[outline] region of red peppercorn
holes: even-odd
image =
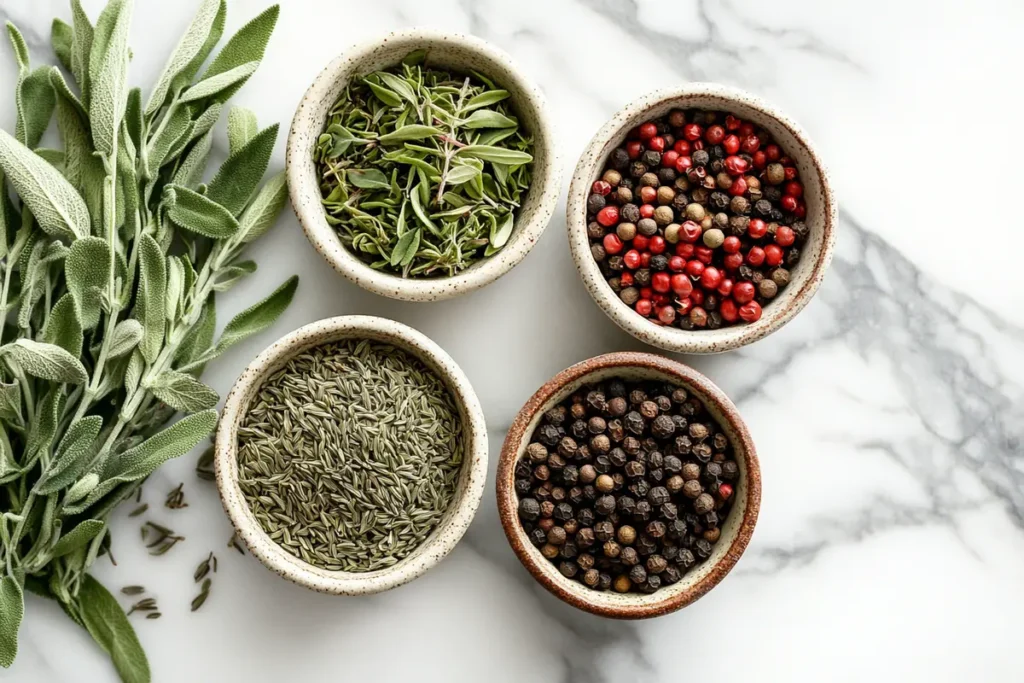
[[[660,322],[666,325],[670,325],[675,321],[676,313],[674,309],[670,305],[666,305],[658,310],[658,318]]]
[[[706,289],[712,290],[717,288],[721,283],[723,279],[723,275],[721,271],[713,266],[706,267],[701,275],[701,285]]]
[[[659,272],[652,275],[651,286],[655,292],[664,293],[669,292],[671,287],[670,276],[664,272]]]
[[[690,260],[686,266],[686,273],[693,278],[699,278],[704,271],[705,265],[701,262],[697,260]]]
[[[649,186],[640,187],[639,196],[642,202],[646,204],[651,204],[657,199],[657,192],[656,188]]]
[[[692,302],[695,307],[703,306],[705,299],[705,292],[701,289],[694,289],[689,298]]]
[[[682,316],[687,315],[692,308],[694,304],[690,298],[681,296],[677,309],[678,314]]]
[[[691,151],[691,147],[688,141],[681,139],[676,141],[673,147],[673,151],[677,152],[681,156],[686,156],[690,155]]]
[[[727,173],[733,176],[740,176],[747,172],[749,165],[746,159],[735,155],[731,155],[726,158],[724,162],[724,167]]]
[[[703,130],[701,126],[695,123],[690,123],[683,126],[683,136],[688,140],[692,142],[699,141],[703,133]]]
[[[670,301],[670,297],[668,295],[659,293],[655,293],[652,298],[652,300],[656,307],[667,305]]]
[[[646,203],[640,206],[639,213],[642,218],[652,218],[655,211],[655,207],[651,204],[646,204]]]
[[[643,146],[641,142],[635,140],[627,142],[626,147],[627,154],[631,160],[635,160],[639,158],[643,152]]]
[[[751,238],[756,239],[760,239],[766,235],[767,231],[767,224],[761,219],[755,218],[750,220],[748,227],[748,233]]]
[[[743,265],[743,255],[740,253],[730,253],[723,260],[723,266],[728,270],[736,270]]]
[[[710,144],[715,145],[720,144],[725,137],[726,133],[724,128],[719,125],[712,125],[707,130],[705,134],[705,140]]]
[[[660,153],[664,151],[666,146],[665,139],[660,136],[656,136],[649,139],[647,145],[648,149],[655,151]]]
[[[676,272],[680,272],[684,270],[686,262],[684,258],[678,255],[676,255],[669,258],[668,266],[671,271]]]
[[[653,305],[651,300],[642,298],[636,302],[635,306],[635,310],[641,315],[647,318],[651,313]]]
[[[622,287],[628,287],[634,285],[634,279],[633,274],[627,271],[623,271],[620,276],[620,283]]]
[[[761,247],[753,246],[748,251],[745,259],[748,264],[755,267],[763,264],[765,259],[765,251]]]
[[[612,255],[620,253],[624,246],[622,240],[614,233],[607,233],[603,239],[603,246],[607,254]]]
[[[681,298],[684,298],[689,296],[693,290],[692,283],[688,276],[682,273],[681,273],[671,276],[671,290]]]
[[[705,144],[703,140],[694,140],[692,146],[695,151],[697,150],[701,150],[705,148]]]
[[[736,154],[740,149],[741,145],[740,138],[736,135],[729,135],[721,142],[726,153],[732,155]]]
[[[754,125],[749,122],[744,122],[740,127],[737,132],[741,137],[748,137],[754,135]]]
[[[649,241],[649,237],[642,235],[638,234],[632,239],[632,244],[634,248],[640,251],[645,251],[648,247]]]
[[[791,195],[785,195],[779,201],[780,205],[785,211],[790,212],[795,212],[798,205],[798,201],[797,198]]]
[[[603,207],[598,213],[597,218],[598,223],[605,227],[610,227],[618,223],[619,219],[619,211],[617,207],[613,205]]]
[[[753,300],[756,293],[756,289],[753,283],[748,281],[742,281],[735,284],[732,292],[732,296],[736,303],[745,304]]]
[[[798,198],[802,196],[803,192],[803,187],[801,183],[794,180],[786,183],[784,187],[784,194],[796,197]]]
[[[692,243],[697,241],[701,237],[703,230],[700,224],[696,223],[695,221],[687,220],[681,226],[679,233],[679,238],[685,242]]]
[[[661,235],[655,235],[650,238],[649,250],[652,254],[656,255],[664,253],[666,246],[666,241]]]
[[[640,299],[651,299],[653,295],[653,290],[649,287],[643,287],[640,291]]]
[[[692,159],[689,155],[684,155],[677,158],[675,162],[675,170],[679,173],[684,173],[693,166]]]
[[[748,186],[745,178],[741,176],[734,179],[734,180],[728,191],[731,196],[742,196],[747,192]]]
[[[751,301],[741,306],[738,312],[741,319],[747,322],[755,322],[761,317],[762,311],[761,306],[755,301]]]
[[[695,258],[706,266],[711,264],[713,257],[713,250],[705,246],[695,246]]]
[[[625,267],[634,270],[638,268],[640,264],[640,253],[635,249],[631,249],[624,254],[623,259]]]
[[[734,281],[730,278],[724,277],[718,287],[716,291],[722,296],[729,296],[731,293],[734,285]]]
[[[639,127],[638,134],[641,140],[649,140],[657,135],[657,127],[655,123],[651,122],[646,122]]]
[[[759,149],[761,142],[757,135],[750,134],[743,138],[741,145],[741,149],[748,154],[753,154]]]
[[[784,174],[785,180],[789,181],[794,180],[797,176],[797,169],[792,166],[784,166]]]
[[[683,242],[676,245],[676,254],[684,259],[689,259],[693,257],[695,248],[694,244]]]
[[[734,300],[730,298],[723,298],[719,304],[719,312],[724,321],[732,323],[738,319],[738,308]]]
[[[661,162],[661,166],[665,168],[674,168],[680,156],[678,153],[673,150],[669,150],[662,154]]]
[[[752,155],[752,164],[754,168],[760,170],[765,168],[768,162],[767,157],[764,151],[759,150]]]
[[[725,126],[727,130],[732,131],[739,129],[742,124],[741,120],[733,115],[728,114],[725,119]]]
[[[770,266],[774,267],[779,265],[783,262],[784,253],[782,248],[776,244],[769,244],[764,247],[765,263]]]
[[[795,241],[795,233],[790,226],[780,226],[776,229],[775,238],[775,242],[782,247],[787,247],[792,245]]]
[[[774,144],[769,144],[764,150],[767,158],[769,162],[774,162],[779,160],[781,156],[781,151],[779,147]]]
[[[733,493],[733,487],[726,483],[722,483],[719,487],[718,492],[719,496],[723,499],[729,499]]]
[[[641,263],[640,261],[641,268],[646,268],[650,266],[650,262],[652,257],[651,253],[648,251],[642,251],[641,254]]]
[[[794,211],[794,215],[799,219],[805,218],[806,214],[806,206],[803,201],[799,201],[795,210]]]
[[[725,238],[722,245],[723,251],[727,254],[735,254],[741,249],[741,242],[738,237],[730,235]]]
[[[592,192],[603,196],[607,195],[611,190],[611,185],[607,182],[603,180],[598,180],[593,183],[592,188]]]

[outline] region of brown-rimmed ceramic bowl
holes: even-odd
[[[653,354],[634,352],[621,352],[598,356],[572,366],[556,375],[532,396],[514,420],[504,443],[497,469],[496,494],[501,523],[511,546],[524,566],[546,589],[570,605],[600,616],[624,619],[641,619],[664,615],[689,605],[715,587],[735,565],[749,542],[758,516],[761,494],[760,470],[753,441],[735,406],[719,388],[705,376],[685,365]],[[730,440],[740,472],[734,491],[734,503],[710,558],[692,569],[677,583],[663,587],[651,594],[603,592],[592,589],[577,581],[567,578],[531,543],[518,518],[518,497],[514,489],[514,465],[524,453],[544,413],[561,402],[582,386],[613,378],[632,380],[658,380],[680,385],[702,401]]]
[[[523,74],[506,53],[477,37],[417,28],[393,32],[349,49],[324,68],[305,94],[294,115],[286,146],[286,171],[292,205],[309,241],[334,269],[358,285],[377,294],[401,300],[424,302],[446,299],[481,288],[502,276],[525,258],[549,223],[561,190],[561,166],[543,92]],[[484,74],[510,93],[509,101],[524,130],[530,133],[534,142],[531,185],[515,215],[514,230],[507,244],[499,251],[451,277],[407,278],[375,269],[347,249],[326,219],[313,153],[334,103],[352,78],[397,65],[409,52],[420,49],[427,50],[426,66],[440,66],[462,72],[474,70]]]
[[[734,88],[710,83],[690,83],[682,87],[657,91],[636,100],[616,114],[593,138],[580,157],[571,182],[567,202],[567,228],[572,255],[582,279],[592,298],[618,326],[644,342],[667,350],[684,353],[716,353],[735,349],[761,339],[782,327],[806,306],[817,290],[831,261],[838,227],[837,205],[831,189],[827,170],[804,131],[791,119],[757,97]],[[684,330],[678,327],[660,326],[643,317],[622,301],[607,283],[591,253],[587,229],[586,203],[592,183],[602,174],[609,154],[623,142],[630,129],[647,120],[660,117],[677,108],[717,110],[731,112],[768,130],[785,152],[793,159],[803,183],[807,212],[805,220],[810,233],[797,266],[791,270],[791,281],[772,302],[764,307],[762,317],[754,323],[743,323],[714,330]]]
[[[224,508],[238,535],[254,556],[267,567],[286,579],[320,592],[342,595],[366,595],[391,589],[413,580],[441,561],[461,539],[475,515],[481,500],[487,474],[488,440],[483,410],[467,377],[453,359],[438,345],[419,331],[395,321],[378,317],[353,315],[330,318],[311,323],[283,337],[264,350],[242,373],[226,398],[215,439],[215,468],[217,484]],[[455,495],[437,526],[418,548],[391,567],[369,572],[330,571],[307,563],[285,550],[271,539],[255,518],[240,489],[238,482],[237,435],[251,400],[266,380],[296,355],[316,346],[344,339],[367,339],[392,345],[419,359],[445,383],[457,407],[463,430],[464,459]]]

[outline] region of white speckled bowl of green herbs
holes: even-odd
[[[367,316],[341,316],[311,323],[283,337],[263,351],[243,372],[226,398],[215,439],[214,462],[218,489],[225,509],[238,537],[258,560],[281,577],[319,592],[349,596],[373,594],[401,586],[418,577],[441,561],[459,542],[477,512],[487,477],[488,441],[484,413],[469,380],[453,359],[433,341],[415,329],[389,319]],[[462,464],[454,493],[446,511],[434,529],[417,548],[390,567],[366,572],[331,571],[303,561],[270,538],[255,516],[239,485],[239,431],[251,402],[265,382],[298,354],[324,344],[351,339],[368,340],[392,345],[423,363],[446,387],[458,412],[464,447]]]
[[[543,95],[538,87],[523,75],[507,54],[476,37],[421,29],[410,29],[392,33],[349,49],[328,65],[309,88],[296,111],[287,142],[286,161],[291,203],[310,242],[334,269],[363,288],[386,297],[419,302],[443,300],[476,290],[496,280],[524,259],[540,237],[552,216],[561,188],[560,165]],[[395,66],[412,51],[427,50],[426,64],[464,73],[475,71],[487,75],[497,86],[510,92],[509,103],[520,125],[533,139],[532,181],[516,213],[512,235],[500,250],[449,277],[404,277],[374,268],[347,248],[327,218],[322,199],[321,178],[314,156],[319,137],[324,133],[331,109],[352,78]]]

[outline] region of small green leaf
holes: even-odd
[[[50,552],[51,557],[60,557],[83,547],[106,529],[106,522],[94,519],[88,519],[81,522],[67,534],[61,536]]]
[[[201,358],[211,347],[216,327],[216,300],[215,295],[211,295],[203,307],[199,321],[189,331],[179,347],[175,359],[178,365],[188,365]],[[194,367],[201,367],[202,363],[200,363]]]
[[[223,73],[249,62],[259,62],[263,57],[267,44],[276,24],[279,14],[279,6],[273,5],[242,27],[227,43],[210,65],[204,74],[204,79]],[[218,101],[225,102],[246,82],[246,78],[219,92],[216,97]]]
[[[45,325],[42,338],[44,342],[61,347],[74,357],[80,357],[84,339],[82,328],[72,295],[66,292],[55,304]]]
[[[255,113],[248,109],[235,106],[229,111],[228,122],[229,154],[234,154],[246,145],[259,131],[257,119]]]
[[[188,133],[191,120],[188,110],[184,107],[179,107],[172,112],[155,138],[148,145],[146,160],[150,177],[155,177],[161,167],[166,161],[170,161],[169,153],[179,140]]]
[[[50,70],[55,67],[44,66],[35,70],[19,81],[16,96],[17,119],[16,124],[16,137],[29,148],[37,147],[50,122],[55,107],[55,95],[50,80]]]
[[[239,239],[240,243],[249,243],[266,233],[273,226],[286,202],[288,192],[285,173],[280,172],[268,180],[260,189],[255,197],[243,212],[240,218]]]
[[[512,166],[525,164],[533,161],[533,156],[527,153],[495,146],[485,145],[470,145],[456,150],[456,155],[459,155]]]
[[[108,479],[101,484],[101,488],[111,480],[115,479],[119,482],[135,481],[149,475],[165,462],[186,453],[206,438],[216,425],[217,415],[216,410],[208,409],[188,416],[135,447],[128,450],[112,460],[106,473]]]
[[[72,24],[74,36],[72,59],[72,73],[79,86],[84,102],[88,104],[90,93],[90,58],[95,29],[81,5],[80,0],[71,0],[72,16]]]
[[[496,230],[493,226],[489,237],[490,247],[496,250],[502,248],[507,242],[512,233],[514,225],[514,220],[513,215],[510,211],[499,223],[496,223]]]
[[[167,214],[175,224],[194,233],[215,239],[223,239],[233,235],[239,230],[239,224],[230,211],[212,198],[185,187],[170,185],[165,191],[164,200],[167,206]]]
[[[18,648],[18,633],[24,613],[24,598],[22,588],[18,581],[10,575],[5,575],[0,581],[0,666],[7,669],[12,665],[16,657]]]
[[[223,108],[222,103],[214,102],[195,119],[188,142],[199,138],[212,129],[219,119]]]
[[[414,66],[424,63],[427,55],[427,49],[418,49],[409,53],[402,59],[401,63],[405,65]]]
[[[215,407],[219,399],[219,395],[211,388],[188,374],[172,370],[168,370],[157,377],[149,388],[156,397],[174,409],[183,412],[190,413]]]
[[[440,236],[440,232],[437,227],[431,220],[424,210],[421,203],[421,196],[420,187],[419,185],[411,191],[409,199],[415,216],[436,236]]]
[[[210,152],[212,148],[213,134],[212,130],[201,136],[181,163],[173,178],[173,184],[191,189],[198,185],[202,178]]]
[[[432,126],[417,124],[408,124],[390,133],[380,136],[378,141],[382,144],[387,145],[414,140],[422,140],[437,135],[441,134],[442,131]]]
[[[248,202],[263,176],[269,163],[276,140],[278,125],[274,124],[260,132],[236,153],[229,156],[209,185],[207,194],[209,198],[225,207],[234,216],[239,215]]]
[[[59,491],[71,485],[80,475],[88,463],[89,457],[93,452],[93,445],[104,422],[101,417],[93,415],[78,420],[70,426],[59,444],[54,457],[44,475],[34,487],[36,494],[47,495]]]
[[[414,89],[405,78],[386,72],[377,72],[376,75],[386,87],[408,101],[414,106],[419,106],[419,102]]]
[[[143,234],[139,241],[139,278],[135,316],[141,323],[144,333],[140,348],[143,357],[150,363],[154,362],[162,347],[165,333],[165,319],[164,310],[166,286],[166,269],[163,251],[156,241],[149,234]]]
[[[126,319],[117,323],[113,333],[108,352],[108,358],[116,358],[131,352],[141,343],[144,334],[142,326],[140,322],[134,319]]]
[[[371,81],[365,81],[375,96],[385,104],[391,107],[396,107],[401,105],[402,101],[398,94]]]
[[[390,184],[386,176],[380,170],[374,169],[365,170],[353,169],[346,172],[346,177],[355,187],[363,189],[377,189],[390,190]]]
[[[0,382],[0,419],[10,423],[21,423],[23,420],[21,413],[21,393],[20,384],[14,382],[9,384]]]
[[[211,97],[242,81],[247,80],[259,65],[259,61],[251,61],[219,74],[209,77],[186,90],[179,99],[183,102],[190,102]]]
[[[246,310],[240,313],[227,324],[216,346],[216,353],[220,353],[234,344],[269,327],[289,305],[295,293],[298,283],[298,276],[292,276],[267,298]]]
[[[43,398],[35,417],[30,424],[25,449],[30,459],[38,454],[49,450],[57,431],[61,412],[66,401],[66,395],[56,386],[52,386]]]
[[[459,185],[473,180],[480,175],[481,171],[473,166],[467,164],[465,165],[455,165],[450,169],[446,178],[447,185]]]
[[[6,356],[9,362],[13,361],[29,375],[47,380],[72,384],[84,384],[89,380],[86,371],[78,358],[73,356],[64,349],[53,344],[42,343],[26,338],[20,338],[0,348],[0,353]]]
[[[28,47],[19,29],[11,22],[7,20],[6,25],[7,32],[15,54],[15,58],[22,76],[27,75],[30,68],[30,59]]]
[[[401,265],[406,265],[411,262],[419,246],[421,235],[421,230],[417,229],[406,231],[399,240],[392,252],[390,259],[390,263],[393,267]]]
[[[109,278],[112,265],[112,256],[108,242],[103,238],[88,236],[73,242],[65,264],[65,271],[68,289],[74,299],[76,309],[83,329],[88,330],[92,329],[99,323],[103,296]]]
[[[151,677],[149,665],[144,651],[126,615],[114,597],[94,578],[88,574],[83,574],[76,603],[82,622],[94,639],[110,656],[123,683],[149,683]]]
[[[509,92],[505,90],[489,90],[473,97],[464,105],[463,111],[469,112],[484,107],[490,106],[506,99],[509,97]]]
[[[463,127],[471,129],[490,128],[512,128],[518,125],[515,120],[493,110],[487,109],[479,109],[461,123]]]
[[[133,6],[132,0],[110,0],[101,13],[97,21],[89,61],[90,96],[89,109],[92,137],[96,150],[106,155],[112,155],[114,148],[114,141],[126,107],[128,90],[127,73],[130,54],[128,36]]]
[[[164,103],[168,94],[179,75],[188,68],[194,59],[199,56],[213,28],[221,6],[221,0],[203,0],[193,19],[171,54],[158,81],[151,93],[145,109],[145,115],[149,117],[156,113]]]
[[[83,506],[75,511],[75,504],[78,503],[95,491],[99,483],[99,475],[96,473],[89,473],[74,483],[69,489],[64,497],[64,507],[62,511],[64,514],[71,515],[77,514],[88,506]]]
[[[229,289],[239,280],[247,275],[251,274],[257,270],[257,265],[254,261],[249,260],[238,262],[223,270],[214,287],[214,291],[219,292],[223,292]]]

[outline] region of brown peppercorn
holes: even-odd
[[[577,531],[575,538],[578,547],[583,548],[587,548],[593,545],[596,539],[595,538],[594,529],[585,526]]]
[[[775,282],[779,289],[784,287],[790,282],[790,272],[784,268],[776,268],[771,273],[771,279]]]
[[[621,552],[621,547],[615,540],[610,540],[605,542],[602,548],[602,552],[604,556],[613,559],[617,558]]]
[[[628,593],[632,588],[632,582],[628,576],[624,575],[616,577],[612,586],[615,591],[619,593]]]
[[[634,478],[642,477],[645,472],[645,465],[638,461],[628,461],[625,466],[625,473],[627,477]]]
[[[576,534],[579,528],[579,523],[574,519],[570,518],[564,522],[563,527],[565,529],[566,533],[570,535]]]
[[[674,212],[671,206],[660,206],[655,209],[654,216],[654,220],[658,226],[666,226],[672,223],[674,219]]]
[[[621,290],[619,294],[620,299],[627,305],[632,306],[640,299],[640,291],[638,288],[630,286]]]
[[[621,205],[625,205],[631,203],[633,200],[633,193],[630,188],[623,186],[619,186],[613,191],[612,195],[617,203]]]
[[[567,539],[567,535],[563,527],[555,526],[548,531],[547,539],[550,544],[557,546],[563,545]]]
[[[639,562],[639,556],[635,549],[635,548],[627,546],[623,548],[619,558],[619,561],[626,566],[633,566]]]
[[[704,540],[708,541],[712,543],[716,542],[720,539],[721,532],[720,528],[716,527],[704,531],[703,536]]]
[[[605,229],[601,224],[596,221],[591,221],[587,226],[587,231],[588,237],[592,240],[601,240],[605,233]]]
[[[587,425],[589,432],[594,435],[600,434],[607,429],[607,424],[604,418],[597,416],[589,418]]]
[[[632,526],[624,525],[617,530],[616,537],[619,542],[623,545],[630,545],[636,540],[636,531]]]
[[[734,480],[738,477],[739,473],[738,465],[735,461],[727,460],[722,463],[722,477],[728,481]]]
[[[692,499],[695,499],[702,494],[703,488],[698,480],[694,479],[685,482],[682,491],[685,497]]]
[[[746,215],[750,213],[751,209],[751,205],[749,200],[742,196],[735,196],[730,201],[729,207],[732,212],[737,215]]]
[[[639,408],[639,411],[642,416],[648,420],[652,420],[659,415],[659,410],[657,404],[651,400],[647,400],[642,402]]]
[[[714,499],[709,493],[701,493],[694,501],[694,509],[697,514],[704,514],[713,510],[714,508]]]
[[[658,187],[659,183],[659,180],[656,173],[651,172],[647,172],[640,177],[639,182],[639,187]]]
[[[593,567],[595,563],[595,560],[594,556],[588,553],[581,553],[576,559],[576,565],[585,571]]]
[[[546,532],[551,530],[555,526],[556,522],[551,518],[543,518],[537,521],[537,527],[541,529]]]
[[[702,423],[694,422],[689,425],[689,434],[692,439],[700,441],[708,437],[709,433],[707,426]]]
[[[539,507],[540,513],[541,518],[548,518],[552,517],[555,507],[555,503],[551,501],[545,501],[540,503]]]
[[[606,521],[602,521],[594,524],[594,534],[597,541],[604,542],[610,540],[614,537],[615,531],[614,525],[610,522]]]
[[[607,433],[613,442],[618,443],[622,441],[625,437],[625,430],[621,420],[615,419],[609,421],[607,427]]]
[[[550,560],[557,558],[560,552],[558,547],[549,543],[541,547],[541,552],[544,557]]]
[[[628,404],[623,397],[616,397],[608,401],[608,411],[611,416],[618,417],[625,415],[628,409]]]
[[[626,222],[617,224],[616,233],[621,240],[625,242],[633,240],[637,233],[637,228],[635,224]]]
[[[579,471],[579,480],[585,484],[593,483],[597,477],[597,473],[593,465],[589,464],[584,464]]]
[[[591,250],[594,260],[600,262],[604,261],[607,255],[605,249],[600,243],[596,243],[591,245]]]
[[[591,569],[586,570],[582,577],[583,583],[592,588],[596,588],[598,586],[600,578],[600,572],[596,569],[591,568]]]
[[[654,554],[647,559],[646,568],[649,574],[661,574],[668,566],[668,561],[661,555]]]
[[[589,446],[592,452],[596,454],[606,454],[611,448],[611,442],[608,436],[604,434],[599,434],[592,437],[589,443]]]
[[[570,413],[572,417],[576,420],[580,420],[586,415],[586,411],[585,407],[582,403],[578,402],[574,402],[570,409]]]
[[[766,169],[765,176],[769,184],[776,185],[781,184],[785,179],[785,167],[780,163],[769,163]]]
[[[674,494],[682,490],[685,482],[683,478],[679,475],[673,475],[666,481],[665,485],[669,492]]]
[[[596,478],[595,485],[596,488],[603,493],[607,493],[612,491],[614,487],[614,482],[611,476],[605,474],[601,474]]]
[[[661,538],[666,534],[667,528],[665,523],[659,520],[653,520],[645,527],[645,533],[652,538]]]
[[[778,292],[778,285],[771,279],[763,279],[757,286],[758,291],[761,296],[767,299],[774,298]]]
[[[662,205],[667,205],[671,204],[676,194],[675,190],[669,186],[660,186],[657,191],[657,202]]]
[[[548,452],[544,445],[538,442],[532,442],[527,448],[526,452],[529,459],[535,463],[542,463],[548,458]]]
[[[546,465],[542,464],[534,468],[533,473],[534,478],[539,481],[547,481],[550,476],[550,470]]]
[[[613,169],[607,169],[602,176],[603,180],[613,187],[616,187],[622,180],[622,174]]]

